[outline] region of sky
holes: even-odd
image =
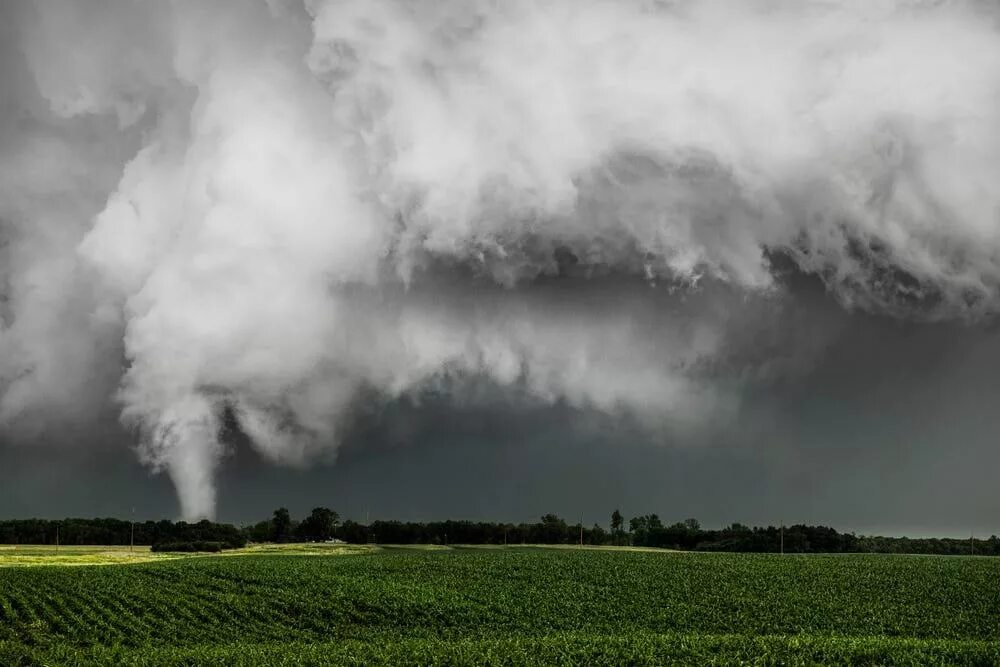
[[[299,514],[323,504],[353,518],[532,520],[546,512],[606,525],[611,511],[699,519],[703,525],[817,523],[862,533],[966,536],[995,534],[1000,498],[994,484],[1000,279],[1000,29],[996,8],[987,2],[718,0],[549,2],[351,0],[15,2],[0,11],[0,516],[129,515],[254,522],[282,505]]]

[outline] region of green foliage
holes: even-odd
[[[273,542],[285,542],[290,540],[292,536],[293,524],[289,510],[283,507],[274,511],[271,523],[273,531],[271,538]]]
[[[624,543],[625,534],[624,529],[624,517],[618,509],[615,509],[612,514],[610,523],[611,527],[611,535],[613,544],[620,545]]]
[[[118,645],[81,649],[65,645],[43,651],[15,644],[6,648],[0,641],[0,662],[5,665],[33,665],[41,662],[64,665],[175,665],[214,664],[255,666],[260,665],[534,665],[544,664],[585,665],[812,665],[821,664],[864,665],[995,665],[1000,663],[1000,648],[987,642],[882,638],[849,638],[767,636],[757,637],[719,635],[645,634],[614,636],[570,633],[533,637],[466,640],[412,639],[381,643],[352,640],[318,643],[250,642],[169,647],[146,647],[139,649]]]
[[[298,525],[297,531],[300,539],[308,541],[325,541],[330,539],[334,536],[336,527],[339,522],[339,516],[337,512],[325,507],[318,507],[313,509],[309,516]]]
[[[0,573],[0,664],[281,664],[314,663],[359,664],[580,664],[734,663],[995,664],[1000,660],[1000,559],[870,556],[791,556],[497,548],[491,549],[392,550],[344,556],[247,555],[190,558],[121,566],[61,568],[9,568]]]
[[[0,520],[0,544],[39,545],[55,545],[58,533],[58,543],[63,546],[100,545],[108,546],[149,545],[167,542],[217,541],[225,543],[230,548],[243,547],[247,541],[246,536],[237,528],[231,525],[211,522],[205,520],[194,523],[174,522],[168,520],[135,522],[111,518],[70,518],[61,520],[32,519]]]
[[[228,546],[222,542],[212,541],[195,541],[193,542],[179,542],[159,543],[152,546],[150,551],[157,552],[199,552],[218,553]]]
[[[294,519],[287,508],[278,508],[270,519],[242,528],[206,521],[194,523],[163,521],[134,523],[111,518],[50,520],[30,519],[0,521],[0,544],[21,545],[55,545],[57,533],[61,546],[102,545],[143,545],[190,542],[223,542],[226,548],[244,547],[249,541],[282,543],[328,541],[331,537],[357,544],[577,544],[580,540],[589,545],[625,545],[706,551],[775,553],[782,549],[781,529],[774,526],[752,528],[738,524],[719,530],[705,529],[693,518],[665,526],[656,513],[634,517],[627,523],[618,509],[611,516],[611,533],[596,524],[591,528],[571,525],[555,514],[545,514],[539,522],[514,524],[455,520],[425,522],[376,521],[368,526],[349,520],[340,525],[338,513],[328,508],[317,507],[302,522]],[[954,539],[859,536],[824,526],[794,525],[784,527],[783,551],[790,553],[891,553],[1000,556],[1000,538],[976,539]]]

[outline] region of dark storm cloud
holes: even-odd
[[[698,518],[705,524],[815,522],[861,532],[920,535],[995,534],[1000,503],[992,478],[1000,459],[994,436],[1000,425],[994,406],[1000,397],[992,372],[1000,358],[1000,344],[992,327],[951,324],[920,325],[846,311],[810,280],[799,280],[784,316],[823,321],[834,330],[808,364],[800,363],[793,381],[785,374],[762,377],[743,396],[738,413],[724,423],[675,436],[649,432],[633,419],[559,405],[545,407],[493,387],[471,388],[459,406],[446,394],[425,393],[419,400],[405,399],[362,410],[348,431],[337,459],[303,469],[270,466],[239,434],[229,436],[232,453],[221,471],[219,517],[232,522],[257,521],[282,504],[300,515],[318,504],[331,505],[352,518],[435,519],[445,517],[521,521],[552,510],[572,520],[606,523],[612,508],[619,507],[628,515],[657,512],[666,519]],[[0,447],[0,466],[9,473],[0,489],[0,505],[12,514],[124,514],[135,505],[139,516],[173,516],[178,510],[167,483],[122,454],[129,437],[110,422],[99,437],[76,448],[66,446],[67,433],[52,448]]]
[[[287,503],[301,514],[321,499],[355,517],[423,520],[451,516],[488,519],[529,520],[549,511],[606,525],[611,509],[619,507],[629,515],[652,512],[676,521],[693,515],[706,524],[804,522],[829,524],[852,531],[918,535],[986,535],[997,532],[996,518],[1000,503],[991,478],[1000,458],[994,439],[1000,420],[994,408],[1000,396],[993,374],[1000,346],[990,328],[950,324],[916,326],[881,317],[844,313],[833,299],[812,293],[799,296],[807,312],[826,311],[837,332],[814,363],[800,367],[795,380],[761,381],[746,391],[735,418],[678,436],[651,433],[630,419],[560,406],[530,408],[493,403],[457,408],[450,400],[427,398],[420,405],[394,404],[358,424],[343,446],[337,464],[303,472],[263,467],[250,450],[239,450],[222,475],[221,515],[242,520],[265,515],[275,504]]]
[[[522,507],[585,487],[605,504],[600,483],[571,485],[618,448],[638,471],[624,495],[657,488],[653,462],[679,461],[690,470],[674,488],[711,488],[712,457],[720,455],[718,497],[690,490],[708,508],[734,498],[765,513],[771,490],[750,480],[780,476],[786,488],[812,489],[803,509],[835,489],[814,479],[813,464],[875,489],[949,451],[945,435],[928,422],[930,384],[953,387],[936,414],[979,424],[970,390],[981,380],[960,350],[992,348],[983,326],[1000,307],[998,220],[1000,50],[994,11],[976,2],[555,2],[203,2],[5,3],[0,78],[0,408],[5,456],[29,466],[58,441],[69,462],[87,458],[95,426],[116,410],[144,465],[171,476],[185,518],[214,515],[219,469],[235,449],[221,487],[234,498],[269,485],[255,458],[303,469],[345,451],[332,477],[347,490],[346,471],[379,460],[433,474],[432,461],[490,461],[525,444],[520,504],[497,490],[497,507]],[[877,482],[870,472],[904,441],[914,448]],[[547,485],[524,458],[567,472]],[[954,485],[965,464],[940,459],[941,476]],[[509,428],[505,437],[465,429],[463,423]],[[890,364],[908,349],[912,377]],[[472,498],[473,485],[456,480],[456,496]],[[967,426],[964,441],[977,448],[979,427]],[[20,474],[7,492],[23,498]]]

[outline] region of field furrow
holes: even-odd
[[[315,662],[358,664],[427,661],[530,664],[532,655],[549,662],[646,663],[669,661],[725,664],[767,650],[792,664],[817,662],[992,664],[999,655],[1000,559],[955,557],[855,556],[796,556],[514,549],[388,550],[331,557],[280,554],[202,557],[113,566],[0,568],[0,662],[6,664],[45,662],[56,664],[188,664],[201,661],[240,664]]]

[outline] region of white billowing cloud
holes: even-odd
[[[565,242],[604,261],[617,262],[621,245],[652,255],[657,271],[681,276],[709,272],[752,287],[771,280],[761,246],[795,248],[803,264],[852,286],[873,302],[892,298],[867,284],[876,265],[893,265],[958,301],[967,295],[992,302],[998,276],[996,260],[997,198],[989,192],[998,170],[997,107],[1000,55],[995,24],[964,3],[946,3],[922,8],[915,3],[779,3],[677,2],[662,7],[636,2],[403,3],[390,1],[320,4],[310,65],[326,78],[377,170],[381,200],[410,213],[402,242],[438,254],[505,253],[530,234]]]
[[[535,397],[676,426],[734,407],[731,379],[765,374],[783,366],[765,358],[760,373],[744,372],[753,333],[792,325],[772,320],[774,280],[769,253],[780,253],[823,280],[846,304],[925,317],[973,317],[998,310],[1000,202],[1000,47],[994,18],[980,3],[639,1],[333,0],[199,3],[176,2],[18,3],[5,10],[15,64],[3,67],[2,84],[18,102],[0,107],[0,220],[4,226],[4,325],[0,333],[0,417],[12,424],[36,406],[82,406],[90,377],[119,373],[123,420],[140,432],[142,459],[172,475],[187,518],[214,513],[214,472],[225,452],[218,435],[227,409],[262,453],[277,462],[302,463],[334,447],[359,400],[422,390],[441,380],[482,376]],[[769,334],[765,353],[786,354]]]
[[[149,144],[126,169],[124,179],[79,251],[120,292],[126,320],[125,343],[131,362],[120,391],[126,418],[147,430],[143,456],[185,480],[193,468],[211,472],[219,450],[210,417],[228,394],[237,399],[239,389],[273,403],[290,392],[322,362],[340,320],[351,315],[338,310],[330,294],[337,284],[374,282],[383,243],[382,223],[360,202],[331,125],[325,121],[324,97],[303,72],[264,61],[257,66],[219,64],[202,83],[185,142],[166,137]],[[197,500],[183,505],[186,515],[211,513],[210,493],[199,491]],[[239,409],[251,431],[264,428],[263,420],[242,402]],[[186,434],[190,424],[199,445],[192,446]]]
[[[52,115],[18,46],[34,37],[31,8],[23,3],[5,3],[0,9],[0,421],[14,438],[33,440],[57,423],[84,424],[101,410],[117,380],[121,341],[115,318],[94,310],[94,295],[79,264],[75,249],[90,227],[90,219],[103,208],[107,192],[115,187],[122,163],[135,151],[134,137],[120,131],[117,121],[98,115],[71,121]]]

